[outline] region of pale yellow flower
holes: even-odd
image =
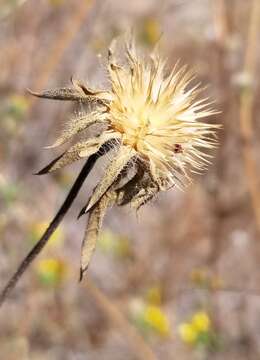
[[[60,283],[65,277],[67,273],[67,268],[66,264],[62,261],[58,259],[54,258],[45,258],[47,259],[42,259],[37,262],[36,265],[36,272],[42,282],[49,285],[54,285]]]
[[[170,324],[168,319],[166,315],[159,306],[149,305],[145,308],[144,313],[144,317],[143,315],[144,320],[149,326],[153,328],[162,335],[167,336],[170,334]]]
[[[31,230],[32,240],[35,241],[33,240],[37,241],[42,235],[49,225],[48,222],[42,221],[38,222],[36,222],[31,225]],[[49,246],[54,248],[58,247],[63,243],[64,239],[64,234],[62,228],[57,228],[53,234],[52,235],[48,244],[49,244]]]
[[[23,114],[28,108],[29,104],[27,98],[24,96],[18,95],[14,95],[10,97],[10,99],[11,105],[14,111],[19,112],[21,114]]]
[[[160,287],[159,286],[155,286],[148,289],[146,294],[146,298],[149,304],[153,305],[160,306],[160,305],[162,301],[162,291]]]
[[[209,330],[211,325],[211,322],[209,317],[207,313],[203,311],[202,311],[194,314],[191,321],[192,326],[199,332],[205,332]]]
[[[178,332],[181,338],[184,342],[189,344],[193,344],[196,342],[198,335],[197,329],[195,328],[194,328],[193,324],[189,323],[181,323],[178,328]]]
[[[157,42],[161,35],[161,32],[160,25],[157,19],[153,17],[149,17],[145,19],[143,19],[142,23],[141,36],[143,41],[148,44],[154,44]]]

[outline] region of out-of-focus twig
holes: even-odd
[[[213,22],[215,30],[215,36],[218,43],[219,44],[225,44],[226,40],[228,37],[228,32],[229,30],[227,12],[227,5],[225,0],[214,0],[213,3]]]
[[[126,337],[126,339],[132,342],[133,347],[134,351],[140,360],[157,360],[157,358],[151,349],[148,345],[144,340],[141,335],[139,335],[135,329],[124,316],[114,303],[108,299],[108,297],[99,289],[96,286],[88,276],[88,278],[85,283],[85,286],[87,290],[95,300],[97,304],[110,319],[120,328],[122,332]]]
[[[260,288],[246,288],[232,286],[228,287],[207,287],[192,286],[188,287],[182,287],[174,288],[175,297],[177,295],[178,295],[186,293],[196,293],[194,292],[201,293],[206,293],[213,296],[219,295],[227,293],[234,295],[243,296],[241,295],[250,296],[254,296],[259,297],[260,295]]]
[[[211,59],[211,75],[218,91],[219,101],[222,107],[220,107],[222,115],[220,120],[224,130],[219,135],[219,141],[221,145],[218,150],[218,154],[213,171],[215,178],[215,186],[214,190],[211,194],[212,204],[212,213],[214,221],[214,225],[212,229],[212,244],[207,261],[210,266],[217,266],[217,261],[222,251],[223,246],[222,225],[221,208],[223,204],[221,200],[223,190],[222,185],[226,180],[227,169],[231,160],[230,156],[227,158],[227,145],[233,133],[233,125],[229,115],[234,100],[230,82],[230,73],[227,69],[226,65],[226,61],[228,54],[228,45],[232,28],[230,21],[230,12],[228,4],[228,0],[212,0],[211,14],[212,18],[212,24],[214,31],[214,37],[211,44],[212,48]]]
[[[260,233],[260,196],[258,172],[254,156],[253,139],[253,115],[254,93],[251,81],[252,82],[256,75],[258,39],[260,34],[260,0],[253,0],[251,10],[247,41],[246,40],[247,46],[245,54],[244,67],[244,72],[251,82],[247,88],[241,91],[240,102],[240,128],[243,145],[242,149],[243,153],[244,163],[247,182],[258,230]]]
[[[78,32],[85,19],[88,12],[93,2],[92,0],[80,0],[75,7],[74,13],[69,15],[69,19],[65,19],[63,28],[63,32],[58,34],[48,52],[49,56],[43,64],[42,68],[37,71],[40,75],[31,86],[32,89],[43,89],[46,85],[51,75],[54,71],[57,65],[61,60],[64,53]],[[30,98],[30,105],[32,106],[36,98]]]

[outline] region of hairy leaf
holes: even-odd
[[[47,90],[39,93],[38,92],[34,92],[28,89],[29,93],[37,97],[55,100],[72,101],[91,102],[95,102],[100,101],[102,104],[102,100],[104,101],[111,100],[111,96],[107,91],[103,91],[99,90],[98,91],[92,90],[88,88],[81,82],[77,80],[71,79],[73,86],[71,87],[65,87]]]
[[[132,199],[130,203],[132,208],[136,209],[137,210],[143,205],[147,203],[149,201],[159,192],[159,188],[157,184],[153,183],[150,183],[146,188],[142,188]]]
[[[137,170],[134,176],[122,187],[118,190],[117,189],[118,196],[117,201],[117,205],[122,206],[128,204],[132,199],[140,190],[140,182],[142,179],[144,175],[144,167],[138,166],[137,165]]]
[[[98,185],[96,186],[87,206],[85,212],[88,212],[100,199],[110,187],[117,179],[121,172],[131,159],[135,156],[136,152],[131,147],[125,146],[121,146],[118,151],[117,155],[115,157],[107,167],[105,171],[105,174]]]
[[[105,133],[98,137],[90,139],[86,141],[80,142],[72,146],[71,148],[55,159],[49,164],[37,173],[37,175],[41,175],[52,172],[56,170],[64,167],[76,161],[89,156],[102,150],[102,151],[106,152],[110,150],[116,143],[116,139],[117,135],[114,133]]]
[[[60,137],[56,140],[54,144],[46,147],[44,148],[54,148],[64,144],[66,142],[72,139],[75,135],[91,126],[91,125],[99,123],[104,123],[105,121],[105,117],[103,117],[100,114],[98,118],[96,113],[92,113],[84,115],[78,118],[72,119],[68,124],[68,125],[63,131]]]
[[[81,281],[87,269],[93,253],[95,249],[98,236],[102,223],[104,216],[106,212],[107,208],[113,205],[116,199],[116,195],[115,191],[108,191],[90,211],[86,230],[82,245],[81,252],[81,262],[80,277],[80,281]]]
[[[145,170],[146,164],[141,165],[139,164],[137,172],[133,178],[120,189],[118,191],[117,205],[122,206],[130,203],[131,207],[132,207],[138,210],[139,208],[155,196],[159,191],[159,187],[157,183],[152,180],[150,173]]]
[[[34,92],[29,89],[28,90],[31,94],[37,97],[55,100],[70,101],[88,101],[88,97],[84,94],[84,92],[77,89],[73,87],[63,87],[65,88],[61,88],[46,90],[42,92],[38,93],[39,92]]]

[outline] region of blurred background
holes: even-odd
[[[216,101],[216,107],[222,112],[208,120],[224,125],[219,134],[220,145],[207,172],[195,178],[193,184],[184,192],[174,189],[161,195],[153,203],[143,207],[137,215],[127,208],[115,208],[107,215],[101,235],[85,281],[78,283],[80,249],[86,218],[75,219],[105,167],[102,161],[88,179],[63,223],[42,253],[26,273],[6,304],[0,311],[0,339],[1,359],[12,360],[62,360],[138,360],[204,359],[239,360],[260,358],[260,188],[259,97],[260,93],[259,70],[260,0],[134,0],[127,2],[115,0],[0,0],[0,283],[2,287],[25,255],[39,238],[65,197],[82,164],[76,164],[50,175],[39,177],[31,175],[57,156],[59,150],[43,150],[44,146],[52,144],[67,119],[80,110],[70,104],[37,99],[27,95],[26,87],[38,91],[48,88],[68,85],[72,75],[95,87],[104,86],[106,49],[113,37],[131,28],[135,30],[140,46],[151,48],[162,34],[160,46],[171,67],[179,59],[195,69],[202,84],[208,86],[204,93]]]

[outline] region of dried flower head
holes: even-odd
[[[116,55],[117,41],[113,41],[108,53],[108,74],[111,86],[109,90],[92,90],[80,81],[72,80],[72,87],[55,89],[33,94],[42,98],[76,101],[89,104],[89,112],[71,121],[51,148],[59,146],[72,139],[77,134],[94,125],[98,127],[98,135],[77,142],[42,170],[38,174],[50,172],[63,167],[75,161],[96,154],[100,156],[114,148],[114,155],[106,169],[103,178],[95,188],[91,197],[79,215],[89,212],[88,224],[82,247],[81,276],[87,268],[94,249],[103,217],[109,206],[130,204],[133,208],[138,209],[154,197],[158,192],[167,190],[175,185],[182,187],[189,181],[191,171],[200,172],[207,164],[210,156],[206,151],[216,145],[215,133],[217,126],[200,120],[215,113],[207,99],[197,99],[201,91],[198,84],[194,86],[194,73],[176,65],[171,72],[167,74],[165,61],[161,59],[155,50],[148,58],[138,54],[132,41],[124,43],[125,55],[123,60]]]

